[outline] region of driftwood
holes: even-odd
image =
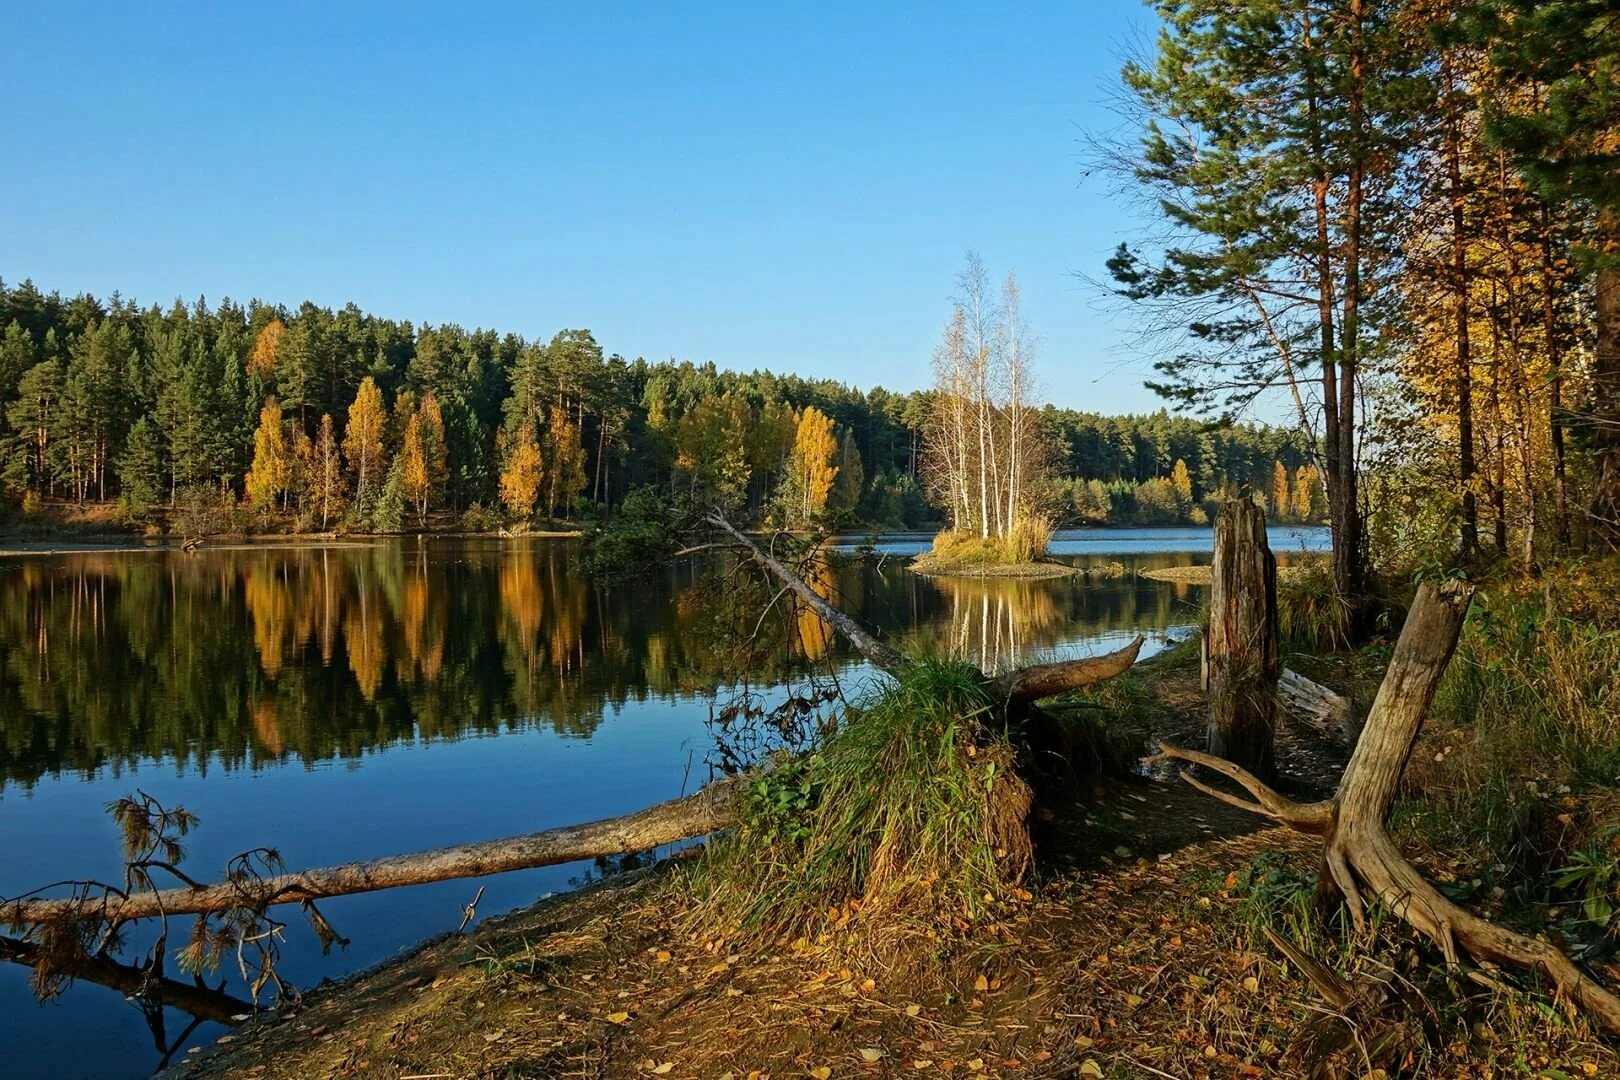
[[[1324,837],[1324,884],[1342,894],[1358,934],[1367,928],[1366,906],[1375,901],[1437,943],[1449,963],[1457,963],[1460,949],[1477,960],[1507,963],[1529,968],[1550,979],[1569,1003],[1586,1011],[1611,1032],[1620,1032],[1620,998],[1587,975],[1551,944],[1510,931],[1478,917],[1447,899],[1401,855],[1384,828],[1398,783],[1436,689],[1453,652],[1472,594],[1471,587],[1455,584],[1440,587],[1420,586],[1385,676],[1334,799],[1303,805],[1281,796],[1248,771],[1212,755],[1162,744],[1159,759],[1176,759],[1206,766],[1241,784],[1253,800],[1215,789],[1185,772],[1182,777],[1199,790],[1293,828]]]
[[[519,836],[272,876],[249,883],[227,882],[87,900],[59,899],[21,899],[0,903],[0,922],[35,924],[57,919],[96,918],[117,922],[150,917],[185,915],[300,902],[446,880],[468,878],[640,851],[700,836],[730,825],[735,819],[734,800],[741,778],[729,778],[710,784],[697,793],[621,817]]]
[[[1305,724],[1336,745],[1347,747],[1353,746],[1359,734],[1359,728],[1349,699],[1289,669],[1283,669],[1277,687],[1278,703],[1289,717]]]
[[[1277,713],[1277,683],[1280,670],[1277,627],[1276,564],[1267,542],[1265,512],[1249,498],[1223,501],[1215,521],[1208,631],[1205,638],[1206,685],[1208,692],[1208,752],[1241,765],[1265,779],[1274,771],[1274,737]]]

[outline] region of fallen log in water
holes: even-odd
[[[205,913],[301,902],[404,886],[475,877],[641,851],[705,835],[735,822],[734,800],[742,778],[734,777],[716,781],[694,794],[621,817],[518,836],[277,875],[250,881],[233,881],[84,900],[53,898],[21,899],[0,903],[0,923],[27,925],[62,919],[93,918],[113,923],[144,918]]]
[[[731,777],[711,784],[699,792],[625,816],[518,836],[271,876],[128,894],[107,887],[69,898],[27,897],[0,901],[0,921],[21,927],[61,920],[98,920],[110,926],[136,919],[209,913],[312,901],[391,888],[488,875],[640,851],[703,836],[736,822],[735,798],[744,777]],[[984,680],[1008,703],[1033,714],[1037,700],[1104,681],[1131,668],[1145,640],[1139,635],[1128,645],[1109,654],[1029,667]],[[856,650],[886,672],[902,671],[910,661],[815,592],[804,579],[767,553],[717,513],[708,522],[731,537],[731,542],[848,640]]]

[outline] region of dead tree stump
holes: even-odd
[[[1206,639],[1207,682],[1209,693],[1208,750],[1258,776],[1269,778],[1274,770],[1273,741],[1277,715],[1277,688],[1280,670],[1277,630],[1275,559],[1268,547],[1264,510],[1251,500],[1223,501],[1216,519],[1208,633]]]

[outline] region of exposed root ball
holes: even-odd
[[[743,800],[740,826],[715,845],[699,880],[724,922],[790,934],[812,933],[857,919],[881,934],[908,928],[933,935],[968,928],[991,912],[1030,869],[1032,851],[1027,822],[1033,794],[1015,769],[1015,748],[999,725],[999,712],[976,670],[945,660],[921,662],[851,711],[817,752],[754,781]]]

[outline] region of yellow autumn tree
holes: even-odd
[[[355,490],[357,498],[364,504],[373,485],[380,482],[386,418],[381,392],[370,375],[360,383],[355,400],[349,411],[343,442],[343,453],[355,475]]]
[[[275,501],[287,488],[292,473],[292,462],[280,405],[273,396],[267,399],[261,410],[259,424],[254,436],[255,451],[251,469],[246,479],[246,491],[252,505],[263,510],[272,509]]]
[[[839,447],[831,419],[811,405],[801,413],[795,435],[792,464],[793,496],[797,500],[793,509],[796,520],[801,523],[813,520],[825,510],[831,489],[839,471],[836,463]]]
[[[1180,512],[1184,515],[1192,508],[1193,495],[1191,478],[1189,470],[1184,460],[1179,458],[1174,463],[1170,480]]]
[[[500,479],[500,492],[502,501],[515,521],[527,521],[533,513],[534,506],[544,480],[543,460],[532,422],[525,420],[520,423],[514,436],[507,446],[505,464]]]
[[[548,480],[548,514],[554,517],[559,506],[567,508],[584,488],[586,481],[584,466],[585,457],[578,428],[571,419],[566,409],[555,405],[551,407],[546,436],[545,470]]]
[[[1303,522],[1319,522],[1325,515],[1325,496],[1323,492],[1319,473],[1314,465],[1307,463],[1302,465],[1296,470],[1291,500],[1291,510],[1293,517]]]
[[[278,356],[280,342],[285,328],[280,318],[273,319],[262,328],[256,337],[247,362],[247,370],[267,380],[271,378],[274,372]]]
[[[413,411],[407,420],[398,456],[401,480],[405,496],[416,507],[420,525],[425,527],[428,504],[431,492],[431,483],[422,432],[422,418],[418,412]]]
[[[1289,515],[1291,505],[1289,475],[1287,467],[1278,459],[1274,464],[1271,486],[1270,501],[1271,512],[1275,518],[1281,519]]]

